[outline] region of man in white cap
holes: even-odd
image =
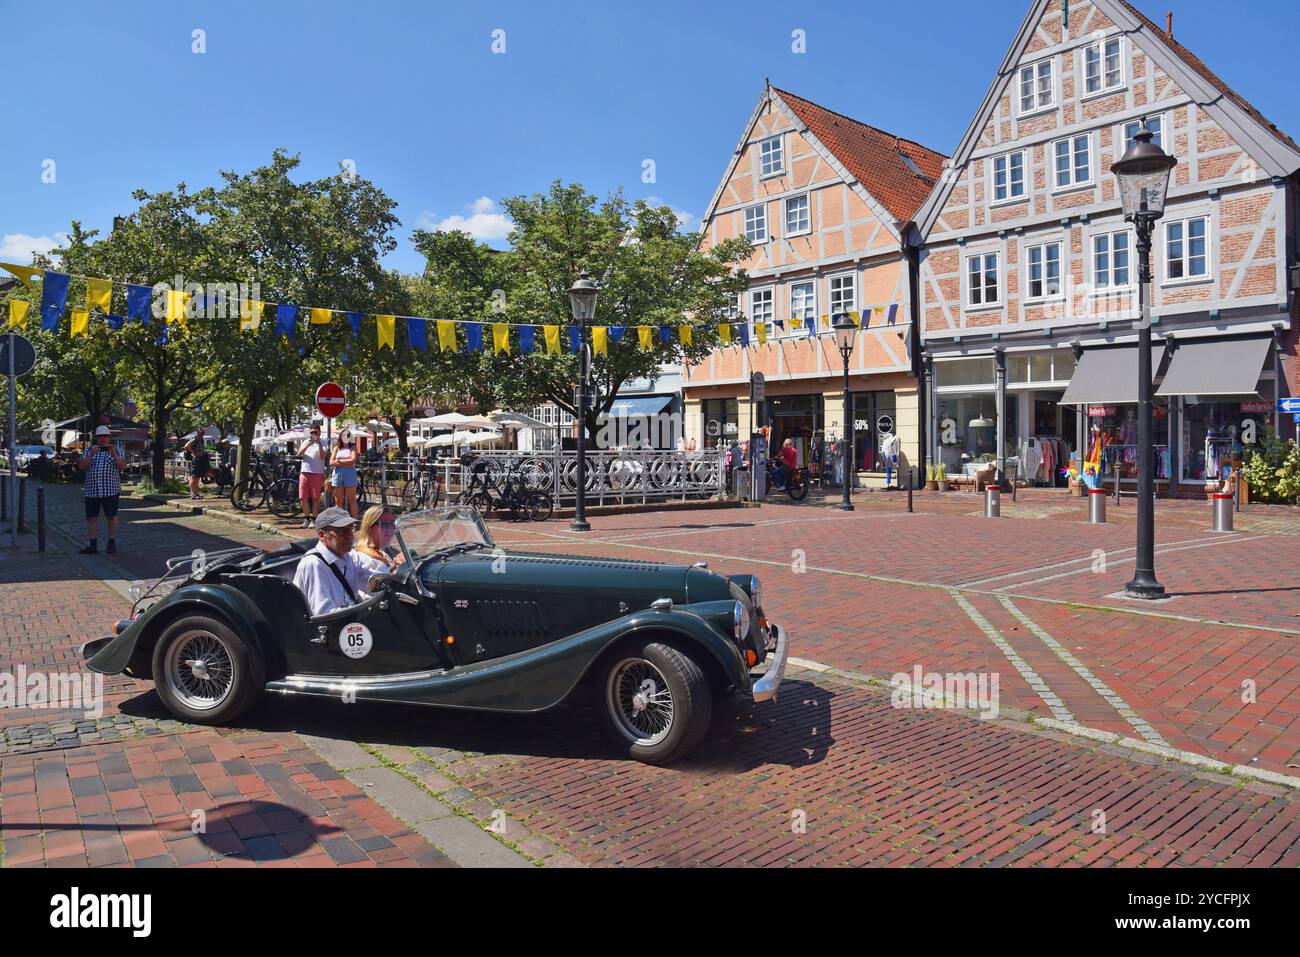
[[[107,519],[108,532],[107,553],[116,553],[117,516],[120,492],[120,474],[129,464],[110,443],[111,431],[107,425],[100,425],[95,429],[93,442],[85,451],[78,463],[78,470],[86,473],[84,483],[85,514],[87,519],[89,544],[79,552],[85,554],[97,554],[98,515],[102,509]]]
[[[305,596],[312,616],[318,616],[359,603],[367,596],[371,571],[353,551],[356,520],[343,508],[332,507],[321,510],[314,523],[319,538],[317,546],[303,556],[295,572],[294,583]]]

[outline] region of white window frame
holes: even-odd
[[[1097,230],[1088,237],[1086,251],[1088,259],[1087,272],[1091,286],[1091,292],[1095,295],[1108,295],[1133,291],[1137,285],[1137,275],[1138,269],[1135,232],[1130,228]],[[1115,268],[1114,261],[1114,237],[1118,235],[1127,236],[1128,278],[1125,284],[1119,285],[1112,282]],[[1103,238],[1107,240],[1107,264],[1108,285],[1102,287],[1097,280],[1097,241]]]
[[[1064,254],[1065,244],[1060,238],[1029,244],[1024,247],[1024,286],[1026,302],[1044,302],[1064,298],[1064,285],[1065,263]],[[1056,246],[1057,278],[1057,288],[1055,292],[1047,292],[1048,275],[1047,277],[1048,247]],[[1043,292],[1039,295],[1032,295],[1032,274],[1033,262],[1032,255],[1035,250],[1040,252],[1041,259]]]
[[[758,142],[758,158],[760,178],[765,179],[783,175],[785,171],[784,154],[784,133],[764,138]],[[764,172],[767,158],[764,153],[764,148],[775,142],[775,152],[779,159],[779,163],[773,168]]]
[[[828,302],[827,315],[833,315],[851,312],[858,309],[856,272],[848,272],[827,276]],[[837,289],[836,284],[846,279],[848,280],[847,308],[845,308],[844,286],[842,285]],[[836,304],[837,292],[840,302],[838,306]]]
[[[756,296],[766,296],[766,317],[763,321],[767,328],[767,338],[772,338],[774,327],[773,323],[775,318],[775,288],[772,284],[755,289],[749,289],[750,308],[749,318],[752,336],[752,341],[756,341],[756,331],[760,316]]]
[[[1053,193],[1067,192],[1076,189],[1095,186],[1095,173],[1096,159],[1092,132],[1072,134],[1052,141],[1049,149],[1050,179]],[[1069,166],[1071,181],[1063,186],[1058,181],[1057,148],[1061,143],[1068,144]],[[1087,141],[1088,161],[1088,178],[1084,180],[1076,179],[1078,140]]]
[[[1208,282],[1213,278],[1212,247],[1211,238],[1212,222],[1209,213],[1196,213],[1164,221],[1162,227],[1160,257],[1164,262],[1162,284],[1175,286]],[[1172,225],[1182,226],[1183,234],[1181,241],[1183,245],[1183,252],[1180,258],[1185,265],[1191,260],[1190,247],[1189,223],[1202,219],[1205,223],[1204,250],[1205,273],[1175,277],[1170,276],[1169,231]]]
[[[767,201],[746,207],[742,211],[742,234],[752,243],[756,245],[769,242],[771,235],[767,220]],[[761,211],[762,217],[762,239],[750,237],[750,214],[755,211]]]
[[[787,238],[811,233],[811,199],[809,193],[804,193],[788,197],[783,202],[785,235]],[[806,224],[803,228],[790,229],[790,216],[791,204],[799,200],[803,200]]]
[[[1081,48],[1080,53],[1079,71],[1081,100],[1086,100],[1107,95],[1126,88],[1127,82],[1126,57],[1126,47],[1123,36],[1115,35],[1100,39]],[[1118,80],[1113,84],[1107,86],[1106,47],[1112,43],[1117,44]],[[1088,77],[1087,72],[1089,51],[1097,51],[1099,71],[1099,88],[1092,92],[1087,89]]]
[[[962,283],[963,287],[963,306],[966,311],[976,311],[991,308],[1000,308],[1003,303],[1003,282],[1002,255],[1000,250],[984,250],[967,254],[963,263]],[[993,259],[996,273],[995,282],[995,299],[985,299],[986,284],[983,280],[987,273],[989,258]],[[979,259],[980,290],[981,302],[973,302],[971,297],[974,288],[971,282],[971,262]]]
[[[989,180],[987,191],[990,206],[998,206],[1024,202],[1029,199],[1029,150],[1013,150],[1007,153],[991,157],[989,163]],[[1021,193],[1015,196],[1011,191],[1012,181],[1011,176],[1012,156],[1021,156]],[[1000,160],[1006,162],[1007,186],[1007,196],[1001,199],[996,197],[997,181],[997,165]]]
[[[1127,149],[1128,139],[1127,128],[1132,125],[1140,125],[1142,118],[1137,117],[1119,124],[1116,131],[1116,142],[1118,146],[1116,153],[1116,159],[1121,158]],[[1169,126],[1166,114],[1162,112],[1146,116],[1149,125],[1152,121],[1158,121],[1160,128],[1159,138],[1158,142],[1153,136],[1153,142],[1167,152],[1171,152],[1165,145],[1166,136]]]
[[[818,316],[818,282],[814,277],[790,282],[787,289],[790,305],[790,317],[802,319],[804,324],[797,330],[790,326],[785,330],[785,334],[789,336],[800,334],[806,335],[807,322],[816,323]],[[805,286],[811,288],[811,315],[804,315],[796,311],[795,304],[795,292],[796,288]],[[805,302],[804,310],[808,308]]]
[[[1020,66],[1016,73],[1015,100],[1017,107],[1017,117],[1023,117],[1052,109],[1057,106],[1057,79],[1056,60],[1054,56]],[[1040,68],[1043,64],[1047,66],[1049,73],[1050,99],[1047,103],[1040,102]],[[1023,85],[1025,72],[1030,72],[1032,96],[1035,103],[1027,109],[1023,106]]]

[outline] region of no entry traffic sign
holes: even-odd
[[[333,382],[326,382],[319,387],[316,393],[316,407],[323,417],[330,419],[336,418],[343,413],[347,406],[345,392],[341,386]]]

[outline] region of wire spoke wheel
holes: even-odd
[[[167,654],[165,678],[177,699],[187,707],[196,711],[207,711],[219,707],[231,693],[235,682],[235,666],[232,651],[220,637],[208,631],[195,630],[186,632],[172,642]]]
[[[622,661],[611,671],[607,686],[609,705],[623,734],[638,745],[654,745],[666,738],[672,729],[674,720],[674,700],[666,678],[652,663],[642,658],[630,658]]]

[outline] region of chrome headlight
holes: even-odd
[[[753,606],[757,610],[762,608],[761,593],[761,587],[757,576],[751,575],[748,589]]]
[[[733,635],[734,639],[737,643],[741,643],[748,631],[749,617],[748,612],[744,604],[740,601],[735,601],[733,605]]]

